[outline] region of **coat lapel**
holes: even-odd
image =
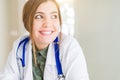
[[[44,73],[44,80],[56,80],[57,74],[56,65],[55,58],[54,45],[52,44],[50,44],[48,50],[46,62]]]

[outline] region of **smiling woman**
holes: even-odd
[[[35,42],[35,44],[39,50],[43,49],[49,45],[49,43],[53,42],[53,41],[58,34],[58,33],[60,30],[60,22],[58,10],[56,6],[53,2],[48,2],[41,4],[37,9],[34,17],[33,24],[33,35],[32,35]],[[50,6],[50,10],[49,8]],[[46,6],[47,5],[49,6]]]
[[[30,33],[24,35],[19,38],[14,42],[12,50],[8,58],[7,64],[6,64],[4,72],[0,76],[0,80],[89,80],[87,69],[86,62],[84,55],[80,46],[75,38],[71,36],[66,35],[61,32],[62,23],[61,19],[61,15],[59,6],[55,0],[28,0],[25,4],[23,10],[23,22],[25,29]]]

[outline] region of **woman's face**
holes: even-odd
[[[32,35],[36,45],[38,49],[42,49],[46,47],[52,42],[53,42],[56,37],[57,36],[60,29],[60,23],[58,10],[54,2],[50,1],[46,1],[48,2],[45,2],[40,5],[39,6],[36,11],[35,16],[34,14],[33,27],[33,31]]]

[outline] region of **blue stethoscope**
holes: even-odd
[[[20,58],[19,57],[20,62],[19,63],[18,61],[18,63],[20,74],[20,80],[23,80],[24,79],[24,75],[23,72],[24,74],[25,60],[25,50],[26,46],[30,39],[31,38],[27,37],[21,41],[20,42],[18,45],[16,55],[18,54],[18,51],[21,45],[23,45],[22,50],[22,58]],[[59,48],[58,41],[58,37],[56,37],[55,41],[54,39],[54,44],[55,58],[56,64],[58,76],[57,80],[65,80],[65,76],[63,74],[62,68],[59,57]],[[22,66],[20,69],[20,63],[21,62],[22,64]]]

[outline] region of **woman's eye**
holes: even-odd
[[[51,18],[53,19],[57,19],[57,15],[52,15]]]
[[[36,14],[35,19],[42,19],[44,17],[41,15],[37,15]]]

